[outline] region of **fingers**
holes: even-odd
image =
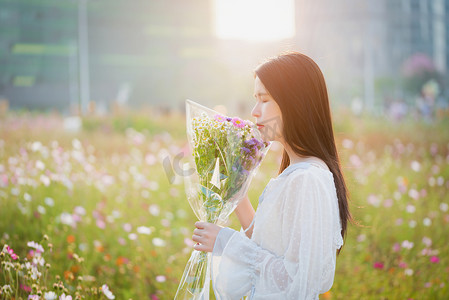
[[[204,229],[208,223],[207,222],[203,222],[199,221],[195,223],[195,227],[196,227],[200,229]]]
[[[192,238],[193,241],[199,243],[204,242],[204,240],[201,236],[197,235],[193,235]]]
[[[193,248],[198,251],[211,252],[212,252],[212,250],[209,246],[201,244],[195,244]]]
[[[192,240],[197,243],[193,248],[198,251],[212,252],[212,248],[210,244],[210,238],[209,236],[210,234],[207,229],[210,224],[206,222],[203,222],[199,221],[195,223],[196,230],[195,228],[193,232]]]

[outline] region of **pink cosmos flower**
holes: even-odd
[[[29,286],[22,284],[20,284],[20,288],[27,292],[31,293],[32,292],[32,288]]]
[[[232,120],[232,122],[234,125],[235,126],[238,128],[243,128],[245,125],[244,121],[237,117],[234,117]]]
[[[10,255],[13,260],[17,260],[18,258],[18,256],[14,253],[13,249],[8,246],[7,247],[7,251],[9,255]]]
[[[393,246],[393,250],[394,252],[398,252],[400,249],[400,244],[399,243],[395,243]]]
[[[431,262],[434,263],[438,263],[439,262],[439,258],[436,256],[431,256],[430,259]]]
[[[374,268],[378,269],[382,269],[384,268],[384,264],[381,262],[375,262],[373,265]]]
[[[217,113],[214,117],[216,121],[221,122],[227,121],[225,120],[227,119],[223,116],[218,114]]]

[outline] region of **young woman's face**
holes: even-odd
[[[256,118],[256,123],[265,141],[282,141],[282,127],[283,127],[281,111],[277,103],[265,88],[263,84],[257,76],[255,79],[254,96],[257,102],[251,112],[252,116]]]

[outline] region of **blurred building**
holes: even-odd
[[[214,0],[137,0],[133,1],[115,0],[0,0],[0,98],[8,99],[12,108],[55,108],[66,111],[81,104],[87,109],[89,100],[96,102],[95,109],[110,109],[113,103],[137,107],[148,104],[170,107],[181,107],[185,98],[213,104],[223,103],[229,100],[242,103],[250,92],[252,76],[250,72],[263,58],[288,49],[300,50],[313,57],[325,73],[330,93],[344,105],[360,97],[366,108],[371,108],[379,104],[387,92],[401,98],[401,87],[398,80],[402,75],[404,62],[417,52],[427,55],[440,72],[445,73],[449,67],[449,0],[313,0],[295,0],[296,34],[294,38],[282,41],[261,43],[235,40],[220,40],[215,37],[213,14]]]
[[[124,1],[116,0],[100,1],[20,0],[14,1],[0,0],[0,95],[8,99],[12,107],[45,108],[52,107],[63,110],[78,104],[81,93],[88,93],[87,99],[97,102],[97,106],[110,106],[111,102],[118,100],[124,104],[137,106],[148,103],[170,106],[177,99],[183,99],[188,95],[201,97],[211,90],[198,88],[207,84],[211,77],[209,73],[221,67],[215,62],[211,0],[180,0]],[[186,74],[199,83],[197,87],[182,80]],[[87,48],[87,71],[83,69],[83,48]],[[83,89],[80,75],[88,78],[88,87]],[[83,25],[83,2],[88,3],[85,7],[86,21]],[[81,34],[87,27],[87,40],[83,42]]]
[[[348,0],[333,1],[329,0],[296,0],[296,45],[308,53],[312,53],[330,79],[330,89],[343,96],[346,94],[347,101],[354,97],[361,96],[368,107],[374,106],[379,97],[388,87],[399,92],[398,79],[403,75],[403,65],[406,60],[418,53],[425,54],[430,58],[441,73],[447,73],[449,61],[449,1],[443,0],[382,0],[374,1],[364,0],[360,1]]]

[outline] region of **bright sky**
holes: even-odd
[[[215,0],[215,30],[218,37],[224,39],[235,39],[251,41],[273,41],[292,37],[295,33],[294,16],[294,0]]]

